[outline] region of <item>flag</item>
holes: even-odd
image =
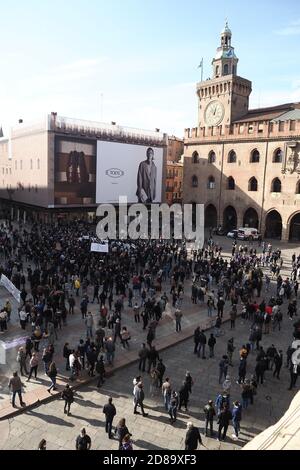
[[[203,66],[203,57],[202,59],[198,67],[198,68],[202,68]]]

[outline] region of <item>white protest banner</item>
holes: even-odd
[[[108,253],[108,244],[92,243],[91,246],[91,252]]]
[[[3,274],[2,273],[0,281],[0,285],[1,285],[7,289],[20,304],[20,293],[21,293],[9,279]]]

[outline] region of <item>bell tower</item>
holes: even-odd
[[[221,31],[221,44],[217,49],[216,54],[212,61],[213,73],[212,77],[197,84],[197,94],[199,99],[198,116],[198,123],[199,127],[211,127],[223,125],[224,126],[229,125],[236,120],[247,114],[249,106],[249,99],[252,89],[252,83],[248,80],[238,76],[237,71],[238,59],[231,43],[232,39],[232,33],[226,21],[225,28]]]

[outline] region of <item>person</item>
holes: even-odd
[[[213,423],[214,417],[216,414],[216,412],[212,400],[209,400],[207,404],[205,406],[203,410],[205,414],[205,435],[208,436],[208,424],[210,427],[210,437],[213,437],[214,433],[213,428]]]
[[[176,331],[176,332],[180,332],[181,330],[181,324],[182,316],[183,316],[181,311],[180,309],[176,309],[175,312]]]
[[[169,405],[172,391],[170,382],[168,377],[167,377],[162,385],[162,393],[164,401],[164,405],[167,412],[169,409]]]
[[[249,401],[251,401],[251,397],[253,392],[250,380],[248,379],[244,382],[246,383],[241,384],[242,394],[241,392],[243,409],[247,409],[248,407]]]
[[[209,353],[209,357],[212,358],[214,357],[214,348],[216,343],[216,339],[213,333],[211,333],[209,339],[208,338]]]
[[[156,369],[158,373],[159,387],[160,388],[162,387],[163,379],[166,370],[166,366],[163,363],[162,359],[160,358],[158,361]]]
[[[147,159],[140,163],[138,170],[137,177],[137,189],[136,194],[139,203],[151,203],[155,201],[156,195],[156,189],[157,169],[154,162],[154,152],[152,148],[147,148],[146,155]]]
[[[121,332],[121,339],[122,347],[125,349],[127,345],[128,350],[129,348],[129,341],[131,338],[131,336],[126,326],[123,326]]]
[[[140,307],[139,307],[137,302],[135,302],[135,304],[133,308],[134,316],[135,323],[140,323]]]
[[[192,393],[192,386],[194,385],[194,381],[189,371],[187,371],[186,374],[185,379],[185,383],[186,383],[189,394]]]
[[[57,370],[55,362],[51,362],[51,363],[49,367],[48,375],[51,380],[51,384],[49,388],[47,390],[50,394],[51,392],[51,390],[57,390],[56,385]]]
[[[89,338],[93,338],[93,317],[91,312],[88,312],[87,316],[85,320],[86,330],[86,337]]]
[[[227,431],[229,424],[229,423],[232,418],[232,414],[227,404],[226,403],[220,412],[219,417],[218,423],[219,421],[218,436],[218,441],[223,440],[225,440]],[[223,429],[223,434],[221,438],[222,431]]]
[[[224,379],[226,378],[228,370],[228,366],[229,364],[227,355],[223,355],[221,360],[219,363],[219,385],[222,381],[224,375]]]
[[[35,378],[36,380],[37,376],[37,371],[39,363],[39,359],[37,353],[35,352],[33,352],[30,361],[30,370],[29,375],[27,381],[29,382],[34,371]]]
[[[227,350],[228,364],[233,367],[232,360],[233,353],[235,349],[234,342],[234,338],[230,338],[227,343]]]
[[[115,345],[113,340],[110,336],[109,338],[106,338],[104,343],[104,347],[106,351],[106,359],[109,365],[113,365],[115,352]]]
[[[137,410],[137,408],[139,405],[142,411],[142,415],[145,417],[148,416],[148,413],[145,413],[144,408],[143,401],[144,403],[144,393],[143,386],[142,382],[139,382],[135,390],[134,401],[134,414],[140,414]]]
[[[25,372],[25,375],[29,375],[28,374],[26,363],[26,355],[23,347],[20,347],[18,351],[17,358],[17,362],[19,363],[20,369],[20,373],[22,377],[24,375],[23,370],[24,368]]]
[[[237,383],[240,384],[244,382],[246,375],[246,370],[247,362],[245,358],[243,357],[241,357],[240,360],[238,372],[239,376]]]
[[[63,357],[65,358],[66,362],[66,371],[70,371],[69,358],[71,351],[69,347],[69,343],[67,341],[64,345],[63,350]]]
[[[122,442],[121,449],[119,450],[132,451],[133,449],[133,443],[131,439],[130,440],[131,435],[130,434],[126,434],[123,439]]]
[[[23,330],[27,329],[26,328],[27,318],[28,318],[27,314],[23,308],[22,308],[20,312],[19,313],[20,325]]]
[[[146,361],[148,357],[148,353],[149,351],[145,343],[142,343],[141,349],[140,349],[138,354],[139,356],[139,370],[145,373]]]
[[[205,352],[205,348],[207,340],[203,330],[202,329],[199,333],[198,340],[199,340],[198,347],[198,353],[197,351],[198,357],[200,357],[202,350],[202,359],[206,359]]]
[[[178,400],[178,396],[177,392],[173,390],[171,393],[170,401],[169,402],[168,407],[168,411],[170,416],[170,420],[171,424],[175,423],[177,418]]]
[[[106,371],[105,370],[104,359],[102,355],[100,355],[99,359],[96,364],[96,371],[99,375],[98,379],[97,388],[101,388],[100,387],[105,381],[105,379],[104,379]]]
[[[224,382],[223,383],[222,388],[223,386],[223,391],[227,393],[228,396],[230,396],[231,386],[231,380],[229,375],[227,375]]]
[[[84,428],[82,428],[79,436],[77,437],[76,442],[76,450],[90,450],[91,448],[91,440],[90,436],[86,434],[86,429]]]
[[[132,435],[129,431],[126,425],[126,421],[125,418],[122,418],[119,422],[114,431],[117,436],[117,438],[119,442],[119,450],[123,449],[122,448],[122,443],[125,436],[128,435],[131,437]]]
[[[106,421],[105,426],[105,430],[108,435],[109,439],[113,438],[112,437],[112,425],[114,417],[116,414],[116,409],[113,403],[111,402],[113,401],[112,397],[109,397],[108,402],[108,403],[104,405],[103,409],[103,413],[105,414]]]
[[[237,310],[236,305],[233,305],[231,310],[230,313],[230,329],[235,329],[235,323],[237,316]]]
[[[38,450],[46,450],[46,440],[44,439],[42,439],[39,444],[38,446]]]
[[[242,407],[238,400],[233,403],[233,407],[231,412],[232,414],[232,423],[235,433],[236,434],[232,434],[233,439],[237,440],[238,438],[239,433],[240,429],[240,424],[242,417]]]
[[[225,392],[218,394],[217,399],[216,397],[215,405],[217,409],[217,416],[219,416],[221,412],[221,411],[226,404],[228,408],[229,406],[229,398],[227,393]]]
[[[156,364],[158,359],[159,359],[159,354],[155,347],[156,346],[151,346],[149,351],[148,354],[148,368],[147,372],[150,373],[151,367],[156,368]]]
[[[15,397],[17,393],[20,401],[20,405],[25,407],[25,403],[22,398],[22,383],[20,377],[19,377],[17,372],[14,372],[13,375],[14,376],[10,378],[9,383],[9,388],[12,392],[12,407],[15,408]]]
[[[203,445],[202,443],[202,439],[198,428],[194,426],[192,422],[188,422],[187,425],[187,431],[185,439],[185,450],[197,450],[198,444]]]
[[[66,384],[65,388],[64,389],[61,394],[61,398],[65,400],[64,411],[65,414],[70,415],[70,411],[71,405],[74,401],[74,393],[69,384]]]
[[[68,300],[69,308],[69,314],[74,314],[75,300],[73,297],[73,295],[71,294]]]
[[[273,377],[277,376],[277,379],[280,379],[279,374],[280,376],[280,372],[283,362],[283,351],[281,350],[279,350],[276,354],[274,358],[274,362],[275,366],[273,374]]]
[[[188,406],[189,396],[189,391],[188,384],[184,381],[183,380],[182,385],[179,391],[179,406],[178,410],[181,410],[182,405],[184,405],[185,409],[185,411],[188,411],[187,406]]]

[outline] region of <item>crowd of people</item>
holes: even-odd
[[[92,227],[87,222],[75,221],[53,225],[34,224],[29,228],[2,224],[0,231],[0,273],[6,275],[21,292],[21,300],[18,312],[13,312],[12,303],[7,299],[0,312],[0,329],[2,333],[9,330],[13,315],[18,315],[20,327],[28,336],[24,345],[20,347],[16,358],[21,376],[27,376],[27,381],[37,377],[42,362],[44,374],[49,377],[48,393],[57,390],[58,363],[63,356],[66,371],[70,372],[70,385],[86,370],[90,377],[97,375],[97,387],[101,387],[105,380],[106,368],[113,366],[118,342],[124,350],[131,348],[131,340],[137,331],[146,336],[138,354],[138,369],[149,374],[151,397],[161,390],[164,406],[172,424],[176,423],[177,413],[183,406],[187,412],[193,381],[188,371],[180,387],[173,387],[166,373],[166,367],[155,346],[156,334],[167,307],[171,307],[176,333],[180,333],[188,296],[192,304],[204,308],[214,330],[208,335],[198,326],[194,333],[194,354],[201,359],[215,358],[215,346],[222,333],[223,312],[229,309],[230,331],[233,336],[239,314],[250,332],[247,344],[233,344],[240,339],[230,338],[219,362],[220,394],[204,406],[206,435],[213,436],[213,420],[218,419],[218,440],[225,439],[229,423],[232,422],[234,439],[238,439],[243,410],[247,410],[269,370],[279,381],[281,368],[284,362],[284,352],[272,344],[265,348],[261,344],[276,330],[280,331],[284,314],[293,322],[297,314],[297,296],[300,274],[300,256],[292,256],[290,277],[281,276],[283,261],[280,250],[273,250],[272,245],[262,242],[260,247],[245,243],[239,245],[234,240],[230,258],[222,255],[222,247],[209,238],[202,249],[189,253],[184,243],[145,240],[109,242],[109,254],[101,255],[89,251],[93,232]],[[289,391],[294,388],[300,371],[293,358],[300,344],[300,327],[296,320],[286,353],[286,365],[290,371]],[[76,311],[80,310],[84,332],[78,339],[78,344],[70,344],[65,340],[62,351],[56,346],[58,339],[66,337]],[[134,382],[134,412],[147,416],[144,407],[144,384],[140,375]],[[21,380],[16,371],[9,384],[13,395],[12,406],[16,407],[15,398],[19,394],[20,405],[24,406]],[[65,401],[64,413],[69,414],[74,395],[68,383],[61,396]],[[236,367],[235,378],[241,390],[241,396],[232,400],[230,367]],[[255,370],[248,371],[247,358],[257,350]],[[190,421],[188,429],[191,440],[197,441],[195,428]],[[130,330],[126,322],[128,308],[134,323]],[[233,355],[237,348],[239,352],[238,363],[233,364]],[[122,435],[121,446],[125,437],[131,447],[130,433]],[[91,312],[94,303],[98,305],[96,314]],[[112,427],[107,423],[107,431],[110,438]],[[110,402],[105,410],[113,410]]]

